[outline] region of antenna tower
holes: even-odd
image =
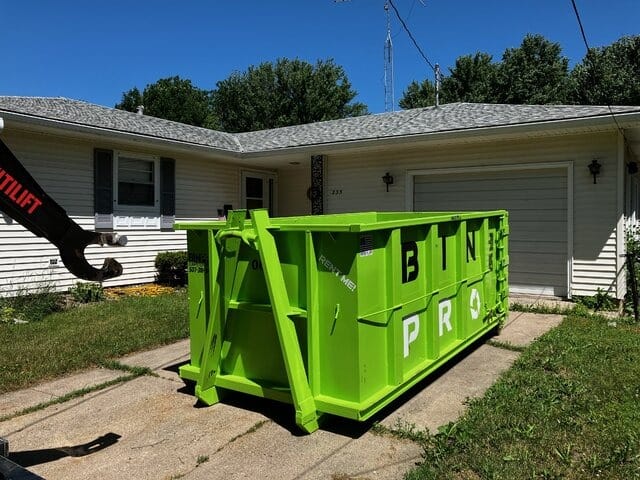
[[[385,105],[385,112],[393,112],[395,109],[393,64],[393,46],[391,34],[391,23],[389,5],[385,0],[384,9],[386,13],[387,27],[387,35],[384,44],[384,83]]]

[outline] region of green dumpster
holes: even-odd
[[[308,433],[317,429],[320,415],[331,414],[364,421],[479,338],[502,323],[507,315],[508,224],[506,211],[471,213],[361,213],[295,217],[269,218],[267,210],[252,210],[248,220],[246,210],[231,211],[226,221],[178,223],[177,228],[187,230],[190,327],[190,362],[179,369],[182,378],[196,382],[195,395],[207,405],[215,404],[226,389],[294,404],[297,424]]]

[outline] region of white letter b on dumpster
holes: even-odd
[[[419,318],[417,314],[404,318],[403,321],[404,358],[409,357],[409,345],[417,339],[419,331]]]

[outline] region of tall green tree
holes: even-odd
[[[210,92],[196,87],[187,79],[182,79],[178,76],[161,79],[152,84],[148,84],[142,93],[135,87],[123,94],[121,102],[117,104],[114,108],[135,112],[138,106],[143,105],[145,114],[196,126],[209,127],[213,126]]]
[[[265,62],[257,66],[250,66],[245,72],[234,72],[227,79],[217,82],[212,101],[213,113],[219,122],[218,128],[228,132],[241,132],[280,127],[348,117],[367,114],[367,106],[361,103],[351,103],[357,93],[352,87],[343,69],[331,60],[319,61],[314,65],[297,59],[292,60],[282,58],[274,62]]]
[[[442,89],[441,98],[445,103],[458,102],[490,103],[495,101],[495,87],[497,67],[492,60],[492,56],[486,53],[478,52],[473,55],[465,55],[457,58],[454,67],[450,69],[450,75],[444,78],[442,82]]]
[[[571,102],[578,104],[605,105],[640,105],[640,36],[625,36],[608,46],[590,49],[582,62],[576,65],[571,73]]]
[[[402,97],[398,103],[401,108],[406,109],[427,107],[435,105],[435,84],[427,78],[420,83],[416,81],[412,81],[404,92]]]
[[[491,55],[480,52],[473,55],[465,55],[458,58],[454,67],[449,69],[450,74],[442,80],[440,99],[442,103],[459,102],[530,104],[558,104],[567,103],[569,96],[569,80],[568,59],[561,55],[561,45],[549,41],[540,35],[526,35],[519,47],[506,49],[500,62],[493,62]],[[433,105],[433,96],[429,87],[430,82],[423,84],[412,82],[399,103],[404,108]]]
[[[560,104],[567,103],[569,82],[568,59],[561,55],[561,46],[557,43],[551,42],[540,35],[527,34],[519,48],[512,48],[505,50],[501,61],[497,68],[495,98],[498,103],[521,104]]]

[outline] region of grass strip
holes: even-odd
[[[491,339],[485,343],[494,347],[516,352],[522,352],[526,350],[527,346],[516,345],[510,342],[504,342]]]
[[[373,424],[371,431],[373,433],[382,436],[388,436],[399,439],[408,440],[423,444],[430,438],[428,430],[420,429],[414,424],[398,419],[393,427],[389,427],[385,425],[378,423]]]
[[[112,359],[134,352],[170,343],[188,336],[188,312],[186,291],[152,297],[125,297],[120,299],[91,304],[46,316],[43,320],[26,324],[0,324],[0,394],[27,387],[39,382],[91,367],[104,365]]]
[[[144,372],[136,372],[128,375],[124,375],[116,378],[93,386],[75,390],[59,397],[28,407],[16,412],[2,416],[0,416],[0,422],[6,421],[12,419],[44,409],[50,406],[64,403],[73,399],[82,397],[90,393],[102,390],[137,378],[147,374]]]
[[[424,444],[423,463],[407,475],[408,480],[439,479],[546,479],[637,478],[640,471],[640,383],[640,326],[614,323],[596,316],[582,316],[570,314],[561,325],[541,337],[522,353],[512,366],[481,398],[471,400],[467,411],[458,421],[441,427],[437,433],[428,436]]]
[[[140,376],[144,375],[157,377],[158,375],[149,368],[147,367],[135,366],[127,365],[115,360],[107,360],[99,363],[99,367],[106,369],[129,372]]]

